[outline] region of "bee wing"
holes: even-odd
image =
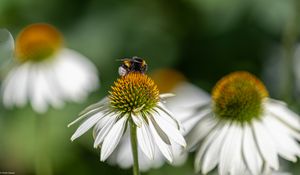
[[[0,29],[0,65],[2,65],[8,62],[9,61],[13,59],[11,59],[13,56],[15,47],[14,44],[14,40],[10,32],[6,29]]]
[[[118,70],[119,75],[121,76],[125,76],[127,74],[127,70],[121,66],[120,66]]]

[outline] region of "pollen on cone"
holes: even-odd
[[[111,88],[110,94],[109,98],[111,103],[114,108],[122,112],[132,112],[137,109],[145,111],[154,107],[159,100],[159,91],[156,85],[153,80],[146,75],[145,74],[133,72],[125,76],[119,78],[114,84]]]

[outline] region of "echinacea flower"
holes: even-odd
[[[51,25],[40,23],[27,26],[22,30],[16,39],[14,57],[17,62],[13,69],[9,72],[4,81],[2,86],[3,100],[4,105],[8,108],[15,106],[19,107],[23,107],[28,101],[36,112],[42,113],[47,111],[49,105],[56,107],[61,107],[64,103],[64,101],[74,101],[78,102],[84,99],[90,92],[98,87],[99,81],[97,75],[97,69],[86,57],[73,50],[65,48],[63,42],[63,38],[61,34],[58,30]]]
[[[283,102],[272,99],[268,97],[268,93],[262,82],[253,75],[247,72],[234,72],[221,79],[215,86],[212,92],[212,101],[199,109],[201,119],[195,126],[188,135],[187,140],[189,147],[197,149],[195,160],[195,168],[197,172],[201,171],[205,175],[217,166],[219,175],[229,174],[234,175],[248,174],[255,175],[263,175],[266,169],[274,170],[278,170],[279,166],[279,156],[287,160],[295,162],[300,155],[300,147],[296,140],[300,141],[300,123],[299,116],[295,113],[288,109],[287,105]]]
[[[79,118],[70,124],[69,126],[84,118],[87,118],[78,128],[71,138],[72,141],[79,137],[93,127],[94,145],[95,148],[99,147],[101,149],[100,154],[100,160],[104,161],[110,156],[117,146],[126,130],[130,130],[130,133],[136,132],[137,143],[142,152],[151,160],[155,158],[155,148],[158,148],[165,158],[171,162],[173,161],[173,156],[171,147],[174,143],[185,147],[186,143],[180,132],[180,124],[166,108],[163,102],[164,98],[168,96],[168,94],[159,94],[159,91],[154,81],[145,74],[138,72],[131,72],[126,75],[119,78],[111,88],[109,95],[99,102],[87,108],[81,113]]]
[[[182,123],[182,129],[180,132],[184,135],[189,131],[199,118],[197,117],[190,117],[193,112],[196,106],[201,105],[209,101],[209,95],[201,89],[190,83],[186,79],[181,73],[175,70],[171,69],[160,69],[155,71],[150,75],[153,79],[157,85],[160,92],[163,93],[172,93],[176,95],[171,98],[167,98],[165,104],[168,109],[174,114],[174,117]],[[133,166],[133,159],[131,149],[129,132],[127,131],[114,152],[113,152],[111,157],[109,159],[109,163],[118,165],[122,168],[128,168]],[[152,168],[158,168],[163,165],[166,161],[163,155],[156,149],[154,159],[150,159],[138,148],[139,154],[139,163],[141,171],[146,171]],[[173,145],[172,150],[174,156],[174,160],[171,165],[182,165],[186,161],[187,157],[187,152],[177,145]]]

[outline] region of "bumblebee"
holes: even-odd
[[[147,70],[148,67],[146,61],[143,59],[139,57],[133,56],[135,57],[130,58],[126,58],[119,60],[122,61],[122,65],[120,66],[118,71],[120,76],[124,76],[131,72],[139,72],[144,74]]]

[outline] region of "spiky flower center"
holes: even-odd
[[[16,40],[16,57],[20,62],[29,61],[41,61],[51,57],[57,51],[62,47],[63,39],[60,33],[53,26],[46,24],[34,24],[28,26],[21,31]]]
[[[114,84],[111,88],[109,97],[112,107],[124,113],[128,113],[140,111],[141,112],[145,112],[152,108],[156,106],[156,105],[159,100],[159,91],[156,85],[153,80],[146,75],[141,73],[133,72],[125,76],[119,78]]]
[[[243,123],[246,122],[250,122],[252,119],[260,117],[263,110],[262,104],[264,99],[268,97],[268,93],[265,87],[262,82],[253,75],[247,72],[240,71],[242,72],[235,72],[228,75],[221,79],[215,86],[212,92],[212,96],[214,108],[214,112],[222,119],[235,121]]]

